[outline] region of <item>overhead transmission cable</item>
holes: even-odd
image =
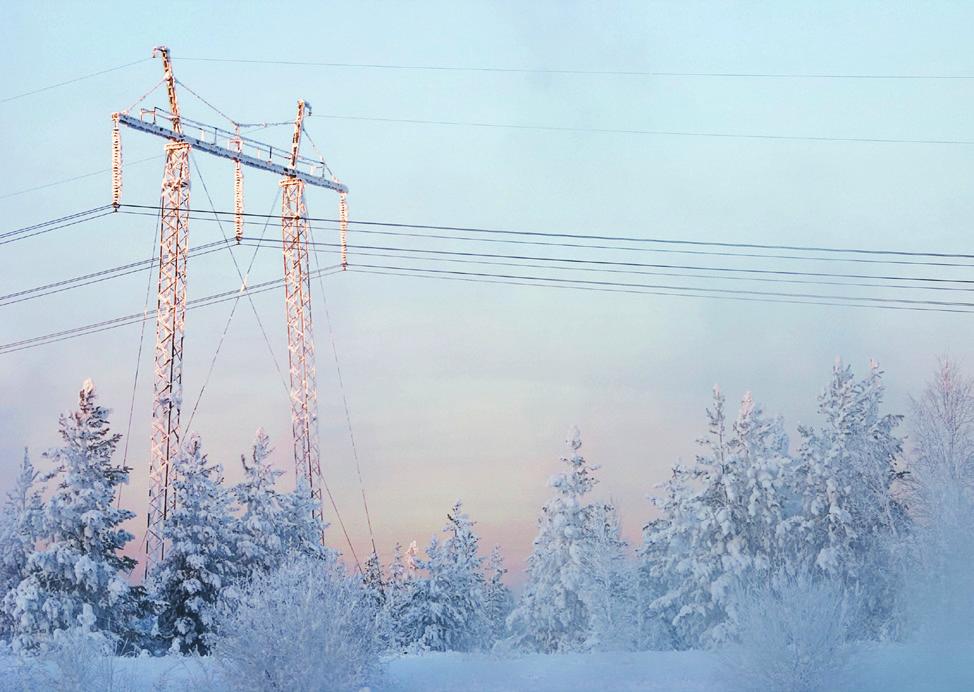
[[[20,340],[0,345],[0,354],[12,352],[87,335],[125,326],[154,318],[157,310],[151,310],[147,313],[141,312],[117,317],[106,320]],[[239,293],[239,287],[231,290],[216,293],[187,301],[187,310],[214,305],[236,298]],[[246,292],[253,295],[275,289],[283,285],[285,279],[279,278],[247,286]],[[325,276],[340,271],[340,264],[321,269]]]
[[[928,73],[924,74],[813,72],[705,71],[619,70],[602,70],[590,69],[444,65],[422,64],[360,63],[325,61],[310,61],[275,59],[259,59],[200,57],[181,57],[182,61],[247,64],[258,64],[403,71],[463,72],[591,76],[658,77],[777,79],[796,79],[891,80],[963,80],[974,79],[974,75]]]
[[[683,278],[753,280],[789,283],[806,283],[816,285],[846,285],[864,288],[888,288],[930,290],[968,291],[973,279],[926,276],[805,271],[796,270],[667,263],[612,260],[598,258],[476,252],[419,247],[362,244],[351,246],[359,255],[399,258],[421,259],[425,256],[446,257],[448,262],[459,262],[462,258],[543,262],[557,269],[556,264],[589,265],[604,268],[605,272],[679,276]],[[142,271],[155,265],[155,257],[0,295],[0,307]],[[263,222],[264,232],[259,238],[245,236],[242,241],[255,247],[274,245],[279,247],[281,241],[264,239],[270,216]],[[227,247],[228,241],[211,242],[191,249],[193,255],[207,254]],[[666,271],[636,271],[647,269],[716,273],[720,276],[693,274],[684,275]],[[310,242],[312,248],[338,248],[336,243]],[[531,243],[543,247],[563,247],[561,243]],[[714,253],[729,258],[737,258],[734,254]],[[898,282],[887,286],[875,282],[880,281]],[[857,281],[832,281],[824,279],[852,279]],[[456,241],[456,236],[437,236]],[[906,285],[914,283],[937,285],[921,286]],[[251,259],[247,274],[253,265],[255,254]],[[383,253],[408,253],[387,255]],[[637,248],[613,248],[624,250]],[[586,267],[582,271],[593,271]]]
[[[156,266],[158,262],[158,257],[151,257],[146,259],[44,284],[27,289],[23,289],[6,294],[0,296],[0,307],[31,300],[120,277],[149,270]],[[206,255],[221,250],[228,245],[223,241],[215,241],[189,249],[188,255],[195,257]]]
[[[452,276],[497,283],[513,283],[517,285],[548,285],[614,292],[744,300],[751,302],[828,305],[842,307],[874,308],[930,312],[971,313],[971,303],[938,301],[908,301],[904,299],[890,299],[836,296],[823,296],[819,298],[798,294],[763,292],[746,292],[721,289],[678,286],[664,286],[628,283],[579,280],[557,277],[515,275],[484,272],[466,272],[394,265],[349,264],[356,270],[392,271],[412,275]],[[135,323],[153,317],[155,310],[147,314],[137,313],[0,345],[0,354],[9,353],[95,333]],[[236,298],[239,288],[189,301],[188,309],[216,304]],[[283,284],[283,278],[248,287],[247,292],[253,294],[273,289]],[[340,265],[336,265],[335,272],[340,271]]]
[[[83,75],[10,96],[0,99],[0,104],[9,102],[71,84],[123,69],[149,61],[152,58],[141,59]]]
[[[829,256],[782,254],[772,254],[757,252],[728,252],[729,248],[718,251],[639,246],[611,245],[588,243],[553,242],[549,240],[521,240],[506,236],[498,238],[483,236],[477,237],[375,230],[383,225],[394,228],[415,227],[422,229],[429,227],[415,224],[368,222],[374,227],[367,229],[355,229],[356,234],[370,234],[421,239],[430,239],[469,242],[594,250],[625,251],[728,258],[809,261],[841,263],[882,264],[909,266],[973,268],[974,262],[955,262],[883,259],[867,257],[861,254],[853,257],[837,256],[843,251],[836,248],[833,254],[824,253]],[[966,258],[970,255],[940,253],[936,254],[916,252],[915,256],[936,256]],[[637,243],[664,243],[669,242],[636,238],[620,238]],[[324,227],[311,224],[312,229],[339,230],[340,226]],[[335,219],[316,219],[323,222],[338,223]],[[147,212],[128,212],[132,214],[147,214]],[[488,229],[483,229],[481,233],[493,233]],[[194,219],[202,219],[198,216],[190,217]],[[554,238],[559,234],[549,234]],[[250,223],[245,220],[244,225]]]
[[[88,221],[111,213],[111,205],[107,204],[63,216],[27,226],[3,232],[0,232],[0,245],[13,242]]]
[[[349,224],[357,225],[432,230],[452,231],[474,233],[611,241],[657,244],[671,244],[713,246],[737,248],[810,251],[828,253],[851,253],[974,259],[974,254],[843,247],[813,246],[782,244],[764,244],[721,241],[703,241],[656,237],[638,237],[598,234],[562,233],[557,232],[502,228],[493,228],[469,226],[422,224],[393,221],[365,220],[349,220]],[[232,215],[237,212],[224,210],[214,212],[210,210],[190,209],[190,213],[205,214]],[[120,207],[155,210],[159,205],[148,205],[124,203]],[[340,219],[323,217],[307,217],[308,222],[326,222],[337,223]],[[245,212],[243,216],[264,218],[268,215]]]
[[[325,113],[319,113],[315,116],[335,120],[418,125],[479,128],[572,133],[641,135],[652,136],[758,140],[892,144],[943,145],[974,145],[974,140],[946,138],[900,138],[824,136],[784,134],[738,133],[703,131],[567,126],[534,124],[499,123],[495,122],[386,117]]]
[[[358,250],[382,250],[440,254],[471,255],[509,259],[519,259],[637,267],[792,277],[807,277],[946,284],[973,284],[974,280],[934,276],[928,276],[809,271],[803,270],[680,264],[653,262],[639,262],[577,258],[558,258],[474,252],[467,253],[455,251],[360,244],[351,247]],[[593,249],[619,251],[670,252],[666,250],[631,247],[490,239],[443,235],[416,234],[368,229],[357,229],[357,233],[363,233],[425,239],[525,245],[547,248]],[[722,252],[673,251],[679,254],[690,254],[721,257],[730,259],[751,258],[801,260],[817,260],[822,258],[810,256],[756,254],[746,254]],[[884,260],[869,260],[870,263],[884,264],[888,263],[927,266],[969,268],[974,264],[962,263],[891,262]],[[917,253],[911,253],[919,257],[923,255],[968,257],[968,255],[940,253]],[[311,225],[311,229],[338,230],[338,227]],[[860,262],[865,261],[860,259],[830,258],[840,262]],[[245,236],[240,239],[251,244],[255,241],[254,237]],[[276,240],[264,241],[263,234],[256,242],[281,243]],[[334,246],[327,243],[313,242],[312,246]],[[213,221],[212,218],[191,217],[200,220]],[[825,248],[814,248],[814,251],[825,251]],[[9,296],[0,296],[1,302]],[[140,214],[140,212],[123,212],[131,214]],[[881,253],[894,251],[876,250]]]
[[[3,199],[29,193],[35,191],[44,189],[111,172],[113,170],[109,167],[74,176],[45,183],[3,194],[0,194],[0,199]],[[163,158],[163,155],[154,155],[147,157],[123,162],[123,169],[127,166],[131,166]]]
[[[603,288],[610,292],[627,292],[657,295],[686,295],[690,296],[732,298],[750,301],[799,304],[818,304],[845,307],[876,308],[933,312],[970,313],[974,303],[955,301],[937,301],[868,297],[737,290],[703,287],[599,281],[547,276],[502,274],[489,272],[468,272],[397,265],[378,265],[354,263],[349,266],[359,269],[388,270],[402,272],[423,272],[427,274],[457,276],[480,279],[499,279],[503,282],[518,281],[531,285],[540,282],[591,289]],[[0,345],[1,354],[98,332],[137,322],[146,318],[141,312],[100,322]],[[217,303],[232,299],[239,293],[239,288],[189,301],[188,309]],[[247,292],[252,294],[275,288],[283,283],[283,278],[248,287]]]
[[[486,273],[437,269],[427,269],[412,267],[417,271],[428,271],[433,273],[478,276],[492,276],[505,279],[518,279],[541,280],[559,283],[574,283],[586,285],[619,287],[662,290],[678,290],[720,295],[742,295],[842,301],[858,301],[870,304],[883,305],[899,304],[903,305],[974,308],[974,302],[902,298],[890,298],[870,296],[856,296],[807,293],[792,293],[743,289],[679,286],[664,284],[641,284],[610,281],[554,277],[542,277]],[[390,267],[373,265],[362,263],[354,263],[356,267],[387,269],[405,269],[401,267]],[[545,268],[535,266],[523,265],[529,268]]]
[[[570,279],[553,279],[549,277],[523,276],[438,270],[425,270],[421,268],[383,265],[349,264],[351,272],[359,273],[437,279],[449,279],[479,283],[489,283],[520,286],[529,286],[641,295],[693,297],[752,302],[883,309],[894,310],[972,314],[974,310],[956,308],[885,305],[875,305],[847,302],[733,295],[718,295],[688,292],[678,287],[671,291],[639,289],[640,284],[597,285],[604,282],[576,282]],[[621,286],[633,286],[628,289]]]
[[[546,257],[446,250],[442,249],[414,248],[392,246],[352,245],[347,247],[360,256],[385,256],[421,260],[446,256],[452,257],[442,261],[484,263],[478,258],[511,260],[578,265],[597,265],[597,267],[558,267],[550,264],[552,269],[569,269],[583,271],[603,271],[611,273],[622,273],[675,276],[689,278],[825,285],[853,286],[863,288],[904,289],[952,291],[974,291],[974,287],[937,285],[933,286],[854,282],[826,281],[820,278],[846,278],[897,281],[974,284],[974,279],[954,279],[932,277],[850,274],[800,271],[668,264],[562,257]],[[635,268],[690,270],[697,271],[726,272],[718,275],[707,275],[650,271],[639,271]],[[309,245],[314,248],[319,247],[341,249],[341,243],[314,242]],[[816,280],[788,278],[794,276],[820,277]],[[410,254],[382,255],[374,250]],[[241,239],[244,244],[252,244],[252,239],[245,236]],[[612,267],[625,267],[628,269],[616,269]],[[742,273],[746,276],[733,276]]]

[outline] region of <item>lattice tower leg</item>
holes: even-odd
[[[179,451],[180,437],[179,422],[182,399],[182,368],[185,319],[190,191],[189,144],[170,141],[166,146],[166,160],[161,197],[161,213],[153,407],[150,452],[148,521],[146,539],[146,575],[164,558],[163,525],[176,504],[172,486],[172,462]]]
[[[321,476],[319,456],[316,372],[310,294],[308,243],[309,228],[304,198],[304,182],[294,178],[285,178],[280,183],[282,190],[282,219],[286,314],[290,379],[290,398],[296,475],[306,481],[316,504],[315,513],[322,518]]]

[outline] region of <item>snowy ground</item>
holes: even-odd
[[[510,658],[498,658],[484,655],[442,654],[406,657],[390,662],[383,689],[392,692],[443,692],[459,690],[479,690],[494,692],[513,690],[529,690],[533,692],[561,692],[594,690],[705,691],[717,689],[715,660],[707,654],[698,652],[645,652],[629,654],[551,655],[533,655]]]
[[[612,691],[731,692],[738,688],[716,654],[694,651],[572,655],[528,655],[504,658],[487,655],[447,653],[400,657],[386,662],[383,682],[373,687],[373,692],[521,691],[538,692]],[[840,689],[861,692],[946,692],[974,690],[974,645],[925,647],[889,645],[862,648],[855,657],[853,669]],[[209,672],[206,659],[172,658],[115,659],[112,684],[97,686],[105,692],[151,692],[194,689],[220,691],[220,686]],[[0,678],[0,690],[24,689],[7,673]],[[0,660],[0,667],[12,660]]]

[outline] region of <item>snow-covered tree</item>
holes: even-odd
[[[411,543],[409,553],[404,557],[401,545],[396,543],[384,587],[385,598],[381,614],[379,631],[385,633],[388,647],[400,652],[408,650],[418,638],[409,628],[407,617],[409,607],[413,600],[416,588],[415,542]]]
[[[208,653],[215,620],[216,606],[225,589],[230,588],[241,566],[235,562],[239,556],[234,550],[236,536],[234,518],[231,513],[231,494],[223,485],[223,471],[221,466],[210,463],[203,452],[200,437],[192,435],[175,461],[173,471],[176,476],[171,488],[175,495],[175,508],[166,521],[163,534],[170,547],[154,573],[153,596],[163,604],[157,620],[159,635],[175,649],[183,653]]]
[[[40,516],[40,547],[29,555],[23,580],[5,599],[5,609],[16,620],[14,646],[22,650],[34,648],[51,638],[55,631],[69,629],[79,624],[79,618],[89,611],[94,629],[112,635],[124,634],[136,604],[138,594],[125,579],[136,563],[132,558],[121,556],[120,551],[133,537],[119,525],[134,516],[131,512],[114,507],[114,499],[119,485],[127,482],[130,469],[112,464],[112,455],[121,436],[110,432],[107,409],[98,405],[94,385],[87,379],[80,390],[78,411],[60,416],[59,432],[64,445],[44,455],[53,462],[53,469],[44,476],[51,490]]]
[[[693,467],[676,466],[666,486],[665,499],[655,501],[664,514],[644,529],[642,587],[655,595],[643,620],[655,637],[668,634],[677,648],[693,647],[721,642],[729,636],[729,609],[734,605],[730,595],[738,582],[753,572],[766,573],[782,559],[779,538],[784,528],[784,470],[788,467],[787,440],[780,419],[767,418],[748,393],[743,399],[737,419],[728,431],[723,396],[715,387],[713,407],[708,410],[708,435],[699,442],[709,453],[698,456]]]
[[[857,382],[850,367],[836,362],[829,385],[819,399],[819,410],[825,421],[820,429],[800,428],[803,439],[799,460],[798,491],[802,505],[796,536],[799,542],[794,552],[806,568],[814,568],[858,594],[857,613],[857,635],[871,637],[880,635],[887,626],[897,587],[894,554],[895,543],[908,529],[907,514],[896,494],[896,484],[903,474],[897,467],[903,441],[893,432],[902,417],[881,413],[883,386],[879,367],[872,362],[867,377]]]
[[[606,651],[631,651],[637,646],[639,622],[637,612],[636,568],[628,558],[629,546],[622,537],[618,512],[612,503],[594,503],[592,507],[590,522],[595,535],[598,548],[593,565],[593,570],[598,586],[593,596],[592,619],[586,649]]]
[[[974,522],[974,380],[964,374],[956,363],[944,359],[919,399],[912,401],[913,453],[910,468],[911,494],[911,514],[916,517],[917,527],[908,544],[911,559],[906,561],[907,583],[906,601],[912,621],[926,640],[936,639],[944,641],[960,639],[970,631],[970,623],[974,621],[974,538],[971,527]]]
[[[638,552],[640,562],[638,572],[638,592],[639,650],[669,650],[681,647],[681,637],[674,623],[676,577],[669,568],[670,538],[673,533],[673,517],[677,516],[684,498],[689,497],[689,471],[678,463],[671,470],[671,477],[660,486],[665,491],[663,497],[654,496],[649,499],[660,512],[660,516],[651,521],[643,527],[643,543]]]
[[[385,581],[383,577],[381,562],[375,550],[373,550],[363,566],[362,575],[362,582],[365,595],[366,601],[372,605],[373,609],[377,612],[382,609],[385,601]]]
[[[518,648],[545,653],[583,650],[589,638],[599,585],[596,579],[594,567],[599,551],[598,541],[591,523],[591,507],[583,501],[596,482],[592,472],[597,467],[589,466],[579,451],[582,445],[580,434],[576,427],[570,432],[568,442],[570,454],[561,459],[568,467],[567,472],[553,477],[550,482],[556,493],[542,508],[538,531],[528,563],[528,579],[523,595],[508,620],[513,645]]]
[[[506,635],[506,621],[514,606],[514,600],[510,588],[504,583],[503,578],[508,570],[504,567],[502,554],[499,546],[494,546],[487,560],[487,575],[484,590],[484,617],[486,629],[486,639],[485,644],[489,647]]]
[[[383,575],[381,562],[377,553],[374,548],[362,568],[361,582],[363,594],[363,601],[367,606],[376,622],[376,632],[383,645],[383,648],[388,648],[391,637],[391,633],[386,615],[386,581]]]
[[[23,577],[28,558],[33,551],[40,517],[41,503],[40,493],[36,484],[37,474],[25,448],[20,469],[13,488],[8,492],[6,501],[0,513],[0,600],[20,583]],[[0,639],[9,640],[15,623],[0,609]]]
[[[338,554],[322,545],[322,537],[329,524],[321,519],[321,506],[313,496],[305,479],[299,478],[294,491],[282,494],[280,500],[281,511],[277,524],[283,559],[291,559],[300,556],[324,560],[337,560]]]
[[[249,455],[241,455],[241,462],[244,472],[244,479],[234,489],[234,495],[243,512],[239,520],[238,538],[236,553],[242,571],[251,572],[256,570],[271,571],[280,565],[283,552],[280,517],[282,513],[281,498],[275,487],[278,478],[283,472],[272,467],[269,460],[271,449],[269,438],[263,429],[257,429],[255,442]]]
[[[944,359],[919,399],[912,400],[912,419],[914,451],[910,471],[913,493],[912,511],[927,525],[954,523],[968,515],[974,502],[974,380],[964,375],[956,363]]]
[[[426,559],[417,563],[426,573],[426,577],[417,582],[404,617],[407,630],[419,636],[414,642],[418,649],[430,651],[471,651],[482,647],[484,630],[484,587],[483,560],[478,554],[479,539],[473,531],[473,523],[462,510],[462,504],[458,501],[448,515],[448,522],[443,530],[447,537],[441,540],[435,535],[426,551]]]

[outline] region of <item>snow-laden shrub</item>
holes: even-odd
[[[13,676],[5,679],[0,689],[19,690],[26,692],[57,690],[61,692],[127,692],[134,689],[130,679],[119,669],[119,659],[115,654],[116,644],[111,638],[84,625],[55,631],[50,640],[31,655],[25,655],[16,670],[9,671]]]
[[[850,617],[842,589],[835,581],[815,580],[805,575],[791,576],[780,574],[769,582],[754,584],[737,592],[735,599],[735,625],[737,641],[724,647],[722,654],[733,690],[774,690],[778,692],[814,692],[840,689],[849,665],[850,651],[848,640]]]
[[[272,574],[255,574],[251,582],[241,588],[240,598],[222,610],[218,631],[222,633],[213,643],[214,667],[227,688],[240,692],[278,690],[325,691],[356,690],[368,684],[378,673],[379,650],[374,621],[358,581],[348,576],[332,561],[296,557]]]

